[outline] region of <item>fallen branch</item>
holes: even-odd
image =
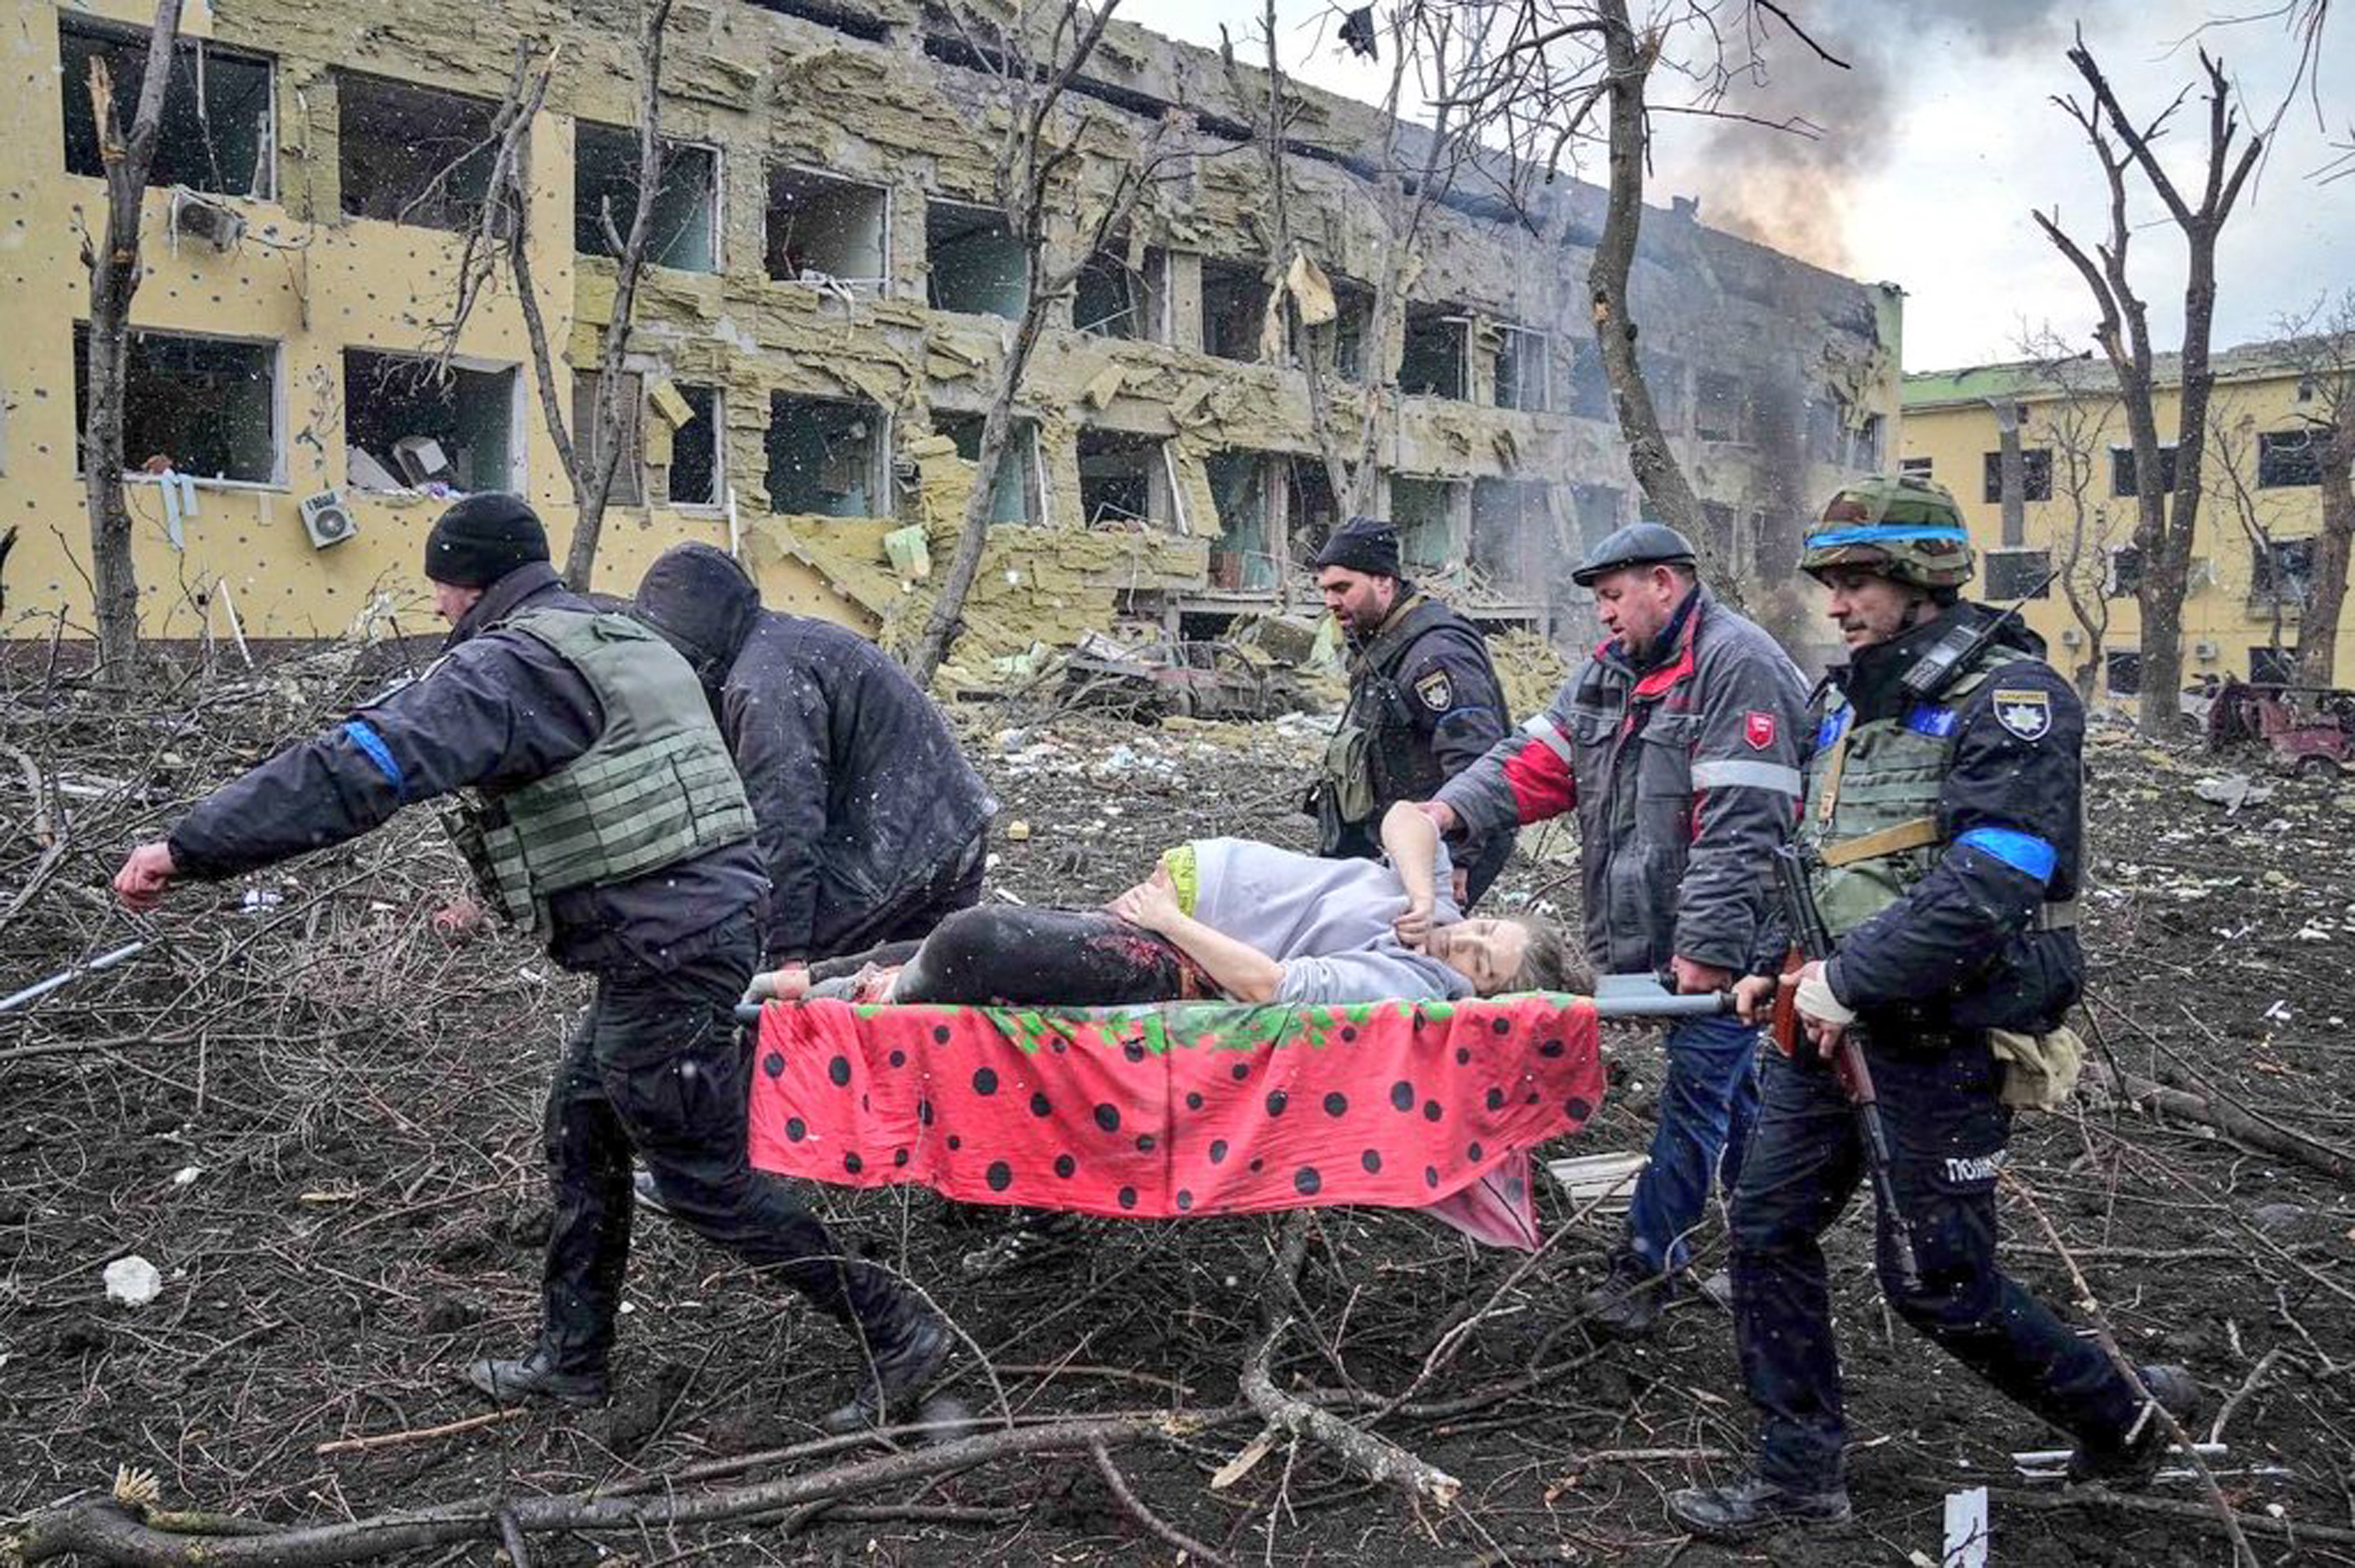
[[[332,1440],[315,1445],[314,1454],[320,1457],[372,1450],[433,1440],[457,1435],[522,1417],[529,1412],[519,1406],[495,1411],[434,1426]]]
[[[1250,1405],[1270,1424],[1327,1446],[1360,1474],[1375,1481],[1394,1485],[1418,1498],[1427,1498],[1443,1508],[1451,1507],[1461,1489],[1460,1480],[1390,1441],[1277,1390],[1268,1372],[1273,1351],[1292,1321],[1288,1317],[1260,1341],[1243,1369],[1240,1387]]]
[[[1112,1458],[1109,1451],[1103,1444],[1093,1444],[1089,1449],[1097,1469],[1111,1495],[1142,1527],[1186,1557],[1220,1568],[1229,1561],[1225,1555],[1191,1538],[1159,1518],[1130,1488]]]

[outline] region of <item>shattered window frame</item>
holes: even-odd
[[[893,423],[890,410],[871,400],[855,397],[828,397],[773,389],[768,401],[769,422],[763,433],[763,484],[770,515],[819,516],[840,521],[893,520],[897,514],[893,466]],[[795,508],[782,505],[776,478],[779,472],[779,427],[786,405],[810,405],[860,413],[870,422],[862,439],[867,443],[863,499],[868,503],[865,510],[830,510],[825,507]],[[821,431],[821,461],[832,461],[831,445]],[[823,494],[822,475],[811,483]],[[847,489],[839,493],[847,496],[854,493]]]
[[[1257,448],[1220,448],[1202,455],[1205,478],[1220,529],[1209,542],[1208,583],[1211,591],[1262,596],[1277,591],[1284,576],[1285,552],[1280,550],[1275,520],[1281,511],[1286,514],[1288,534],[1288,498],[1283,493],[1289,476],[1289,455]],[[1255,516],[1241,517],[1231,514],[1226,504],[1237,471],[1254,497]]]
[[[495,156],[488,134],[499,104],[479,96],[337,67],[334,73],[337,111],[336,148],[339,210],[346,218],[462,233],[474,227],[490,196],[489,179]],[[386,196],[380,178],[355,182],[355,153],[365,145],[389,164],[411,163],[424,138],[410,128],[396,147],[379,129],[355,125],[354,117],[373,106],[400,119],[404,100],[411,111],[430,108],[449,118],[449,146],[467,139],[467,150],[437,164],[412,188]],[[364,161],[358,167],[381,176],[387,171]],[[480,134],[472,134],[459,122],[477,121]]]
[[[1045,526],[1050,515],[1039,420],[1033,416],[1016,414],[1012,420],[1008,450],[1001,454],[1000,468],[992,493],[988,526]],[[976,464],[986,412],[935,408],[932,418],[933,431],[950,437],[961,460]],[[1018,516],[1002,515],[1009,473],[1005,462],[1011,457],[1020,465],[1011,475],[1019,486],[1026,514]]]
[[[661,136],[663,157],[662,182],[650,219],[646,260],[649,264],[699,275],[724,272],[725,157],[719,143]],[[591,193],[613,197],[613,226],[626,244],[635,207],[639,132],[635,128],[576,118],[574,122],[573,191],[574,249],[576,255],[619,260],[606,247],[598,207],[583,207]],[[674,176],[691,153],[703,154],[705,175],[700,208],[704,260],[699,263],[672,259],[694,227],[681,222],[666,239],[659,230],[664,200],[675,188]],[[609,138],[623,143],[625,166],[608,190],[593,193],[584,186],[584,140]]]
[[[2111,462],[2110,493],[2111,498],[2132,498],[2137,496],[2137,470],[2135,450],[2131,445],[2113,443],[2108,449]],[[2178,443],[2168,442],[2159,444],[2161,493],[2172,494],[2176,484]]]
[[[771,161],[766,164],[763,178],[762,268],[772,281],[810,288],[823,285],[802,282],[801,269],[790,274],[778,270],[785,259],[780,245],[791,229],[777,223],[780,182],[863,193],[872,198],[877,219],[874,249],[878,271],[873,274],[839,274],[822,269],[813,269],[855,293],[879,298],[890,297],[893,291],[892,260],[897,217],[892,186],[885,182],[854,177],[785,161]]]
[[[1468,401],[1472,389],[1473,315],[1464,307],[1452,303],[1408,304],[1401,327],[1400,361],[1395,384],[1399,396],[1426,397],[1453,401]],[[1442,334],[1453,337],[1452,352],[1431,350],[1432,340]],[[1452,360],[1452,380],[1438,374],[1441,367]],[[1418,338],[1425,355],[1419,360]]]
[[[1082,526],[1092,530],[1135,524],[1141,531],[1184,535],[1188,533],[1182,492],[1177,482],[1170,438],[1101,426],[1082,426],[1074,432],[1072,448],[1080,482],[1079,508]],[[1103,514],[1104,500],[1101,497],[1092,506],[1087,494],[1090,481],[1086,470],[1091,444],[1100,448],[1095,456],[1105,456],[1112,449],[1149,450],[1145,474],[1145,510],[1140,514],[1122,507],[1120,515],[1107,519]]]
[[[158,480],[143,466],[151,454],[139,449],[158,445],[133,424],[141,395],[142,355],[149,346],[216,345],[226,348],[261,350],[265,357],[268,418],[267,472],[207,474],[173,468],[201,487],[227,490],[280,491],[287,488],[288,428],[285,344],[282,339],[178,329],[134,328],[130,333],[131,344],[124,391],[124,482],[144,482]],[[73,323],[71,350],[75,428],[74,476],[85,480],[88,470],[85,434],[87,429],[89,323],[78,320]],[[190,412],[190,422],[219,431],[226,424],[219,401],[208,401]]]
[[[2142,684],[2142,653],[2140,648],[2109,649],[2103,653],[2103,683],[2105,694],[2115,697],[2138,696]]]
[[[1259,349],[1271,293],[1263,265],[1206,256],[1199,259],[1199,278],[1200,353],[1239,364],[1261,364]],[[1210,309],[1214,282],[1223,294],[1231,291],[1239,299],[1256,302],[1251,310],[1241,312]],[[1231,342],[1220,323],[1229,324],[1241,335]]]
[[[1071,325],[1076,332],[1111,341],[1161,343],[1167,339],[1167,250],[1160,247],[1143,247],[1143,266],[1129,266],[1123,248],[1109,247],[1091,252],[1074,286]],[[1083,319],[1083,304],[1092,281],[1097,289],[1116,289],[1126,296],[1128,303],[1107,314]],[[1137,330],[1124,332],[1107,330],[1108,324],[1127,316]]]
[[[1459,573],[1469,559],[1471,480],[1458,476],[1387,471],[1383,477],[1387,513],[1399,532],[1402,564],[1412,575],[1439,577]],[[1443,502],[1438,514],[1410,518],[1406,500],[1399,493],[1401,485],[1413,487],[1416,492],[1437,492]],[[1444,535],[1442,546],[1446,554],[1436,556],[1428,553],[1434,533]]]
[[[430,376],[433,356],[357,343],[345,344],[338,355],[343,417],[339,432],[345,450],[345,486],[368,494],[440,494],[429,485],[404,482],[389,440],[382,456],[354,440],[354,422],[362,404],[355,390],[368,379],[380,388],[390,382],[393,366],[405,366],[414,387]],[[525,422],[526,379],[518,364],[453,355],[447,366],[453,382],[448,397],[453,418],[463,418],[465,400],[485,397],[489,387],[458,382],[458,376],[506,379],[503,397],[505,461],[494,482],[445,486],[451,497],[501,491],[527,493],[529,439]],[[363,482],[352,474],[352,455],[361,451],[394,482],[389,488]],[[454,480],[460,472],[461,453],[449,448],[459,445],[454,437],[443,450]],[[357,361],[382,361],[382,368],[371,378]]]
[[[2296,648],[2253,644],[2248,649],[2248,682],[2255,685],[2292,685],[2297,683],[2297,652]]]
[[[274,203],[278,191],[276,57],[182,34],[173,41],[169,89],[147,184],[150,189],[180,186],[204,194]],[[62,98],[61,164],[69,175],[101,179],[105,176],[98,148],[100,132],[90,99],[87,61],[101,49],[109,58],[117,120],[127,135],[141,89],[153,26],[60,11],[58,16],[58,59]],[[203,134],[229,103],[215,103],[216,65],[260,72],[261,101],[253,111],[254,164],[246,185],[237,185],[218,155],[218,138]],[[192,147],[206,152],[201,165],[182,164]],[[128,57],[135,69],[114,69]]]
[[[2320,481],[2320,454],[2311,429],[2290,431],[2261,432],[2258,436],[2258,489],[2318,487]]]
[[[1901,476],[1915,478],[1924,481],[1934,481],[1934,459],[1929,456],[1903,456],[1899,459],[1899,471]]]
[[[2251,541],[2252,562],[2249,595],[2250,604],[2267,608],[2305,606],[2312,601],[2318,541],[2313,536],[2285,539],[2267,538]]]
[[[1551,412],[1551,333],[1544,329],[1498,322],[1496,325],[1500,335],[1492,395],[1492,406],[1530,413]],[[1508,366],[1513,370],[1512,397],[1508,396]],[[1530,341],[1534,340],[1534,366],[1529,363]]]
[[[2023,445],[2021,449],[2022,498],[2024,503],[2050,502],[2053,493],[2053,471],[2052,450],[2050,447],[2030,447]],[[2002,501],[2001,472],[2001,453],[1999,450],[1983,453],[1983,502],[1987,504],[2000,504]]]
[[[2051,597],[2052,582],[2047,579],[2051,568],[2051,551],[2044,546],[1989,549],[1984,553],[1985,596],[1988,602],[2009,604],[2021,599],[2042,600]]]
[[[2137,593],[2144,568],[2144,556],[2140,546],[2130,542],[2105,547],[2105,598],[2129,598]]]
[[[665,503],[676,510],[700,513],[716,513],[725,510],[730,487],[728,482],[726,401],[724,387],[715,383],[673,382],[674,388],[695,412],[691,421],[672,432],[672,461],[663,466]],[[681,500],[677,493],[677,453],[693,446],[680,439],[699,421],[709,424],[708,444],[711,482],[709,500]]]
[[[927,200],[925,217],[925,296],[928,308],[945,313],[1019,321],[1036,281],[1030,274],[1028,255],[1011,230],[1004,210],[988,204],[936,196]],[[943,248],[974,244],[976,236],[994,227],[999,240],[1012,251],[1022,266],[1018,285],[996,274],[987,285],[996,302],[975,307],[964,300],[965,289],[986,286],[970,281],[958,287],[959,302],[950,303],[943,286],[946,270],[942,264]],[[958,217],[980,219],[960,235],[944,239],[936,235],[935,226],[943,219]],[[1019,295],[1009,307],[1002,296],[1010,288]]]

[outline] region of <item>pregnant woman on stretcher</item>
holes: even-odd
[[[897,943],[805,969],[794,966],[755,980],[755,994],[836,996],[875,1001],[1091,1006],[1223,998],[1244,1002],[1342,1003],[1390,999],[1442,999],[1565,988],[1567,959],[1560,935],[1534,919],[1465,918],[1449,895],[1452,867],[1435,828],[1423,813],[1401,803],[1384,816],[1380,837],[1389,862],[1319,859],[1247,839],[1197,840],[1166,853],[1149,877],[1097,910],[986,906],[955,912],[920,943]]]

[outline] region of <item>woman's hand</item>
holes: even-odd
[[[1165,934],[1184,916],[1171,876],[1165,866],[1156,866],[1152,875],[1116,896],[1106,907],[1110,914],[1149,931]]]

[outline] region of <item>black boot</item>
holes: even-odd
[[[465,1372],[468,1383],[502,1404],[518,1399],[550,1399],[573,1405],[589,1406],[603,1404],[610,1396],[609,1382],[604,1372],[562,1372],[552,1366],[544,1349],[537,1347],[521,1360],[486,1359],[472,1362]]]
[[[890,1424],[902,1415],[947,1360],[954,1343],[947,1322],[909,1289],[879,1277],[865,1288],[853,1291],[857,1315],[851,1332],[863,1340],[863,1353],[869,1364],[863,1369],[856,1397],[820,1418],[820,1429],[837,1436]]]
[[[1655,1271],[1625,1245],[1613,1253],[1606,1279],[1581,1298],[1580,1308],[1584,1319],[1596,1332],[1614,1340],[1636,1340],[1649,1336],[1677,1288],[1676,1277]]]
[[[1723,1487],[1683,1489],[1669,1495],[1666,1507],[1673,1520],[1695,1534],[1718,1539],[1737,1539],[1785,1527],[1831,1528],[1845,1524],[1851,1516],[1850,1501],[1843,1487],[1811,1493],[1788,1489],[1753,1475]]]
[[[2132,1439],[2100,1445],[2080,1440],[2068,1461],[2066,1478],[2070,1484],[2098,1484],[2115,1489],[2136,1489],[2148,1485],[2169,1453],[2171,1436],[2154,1412],[2144,1418]],[[2143,1383],[2161,1406],[2187,1427],[2200,1414],[2206,1397],[2186,1370],[2172,1365],[2154,1365],[2138,1369]]]

